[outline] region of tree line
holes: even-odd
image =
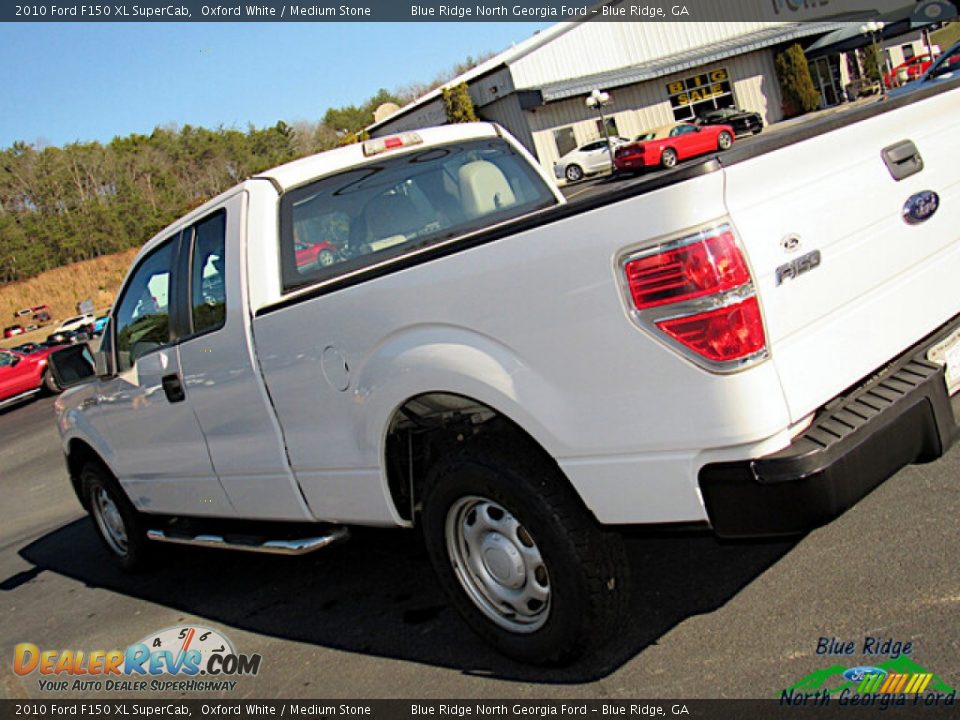
[[[241,130],[231,128],[159,127],[148,135],[136,134],[114,138],[110,143],[78,142],[59,147],[39,147],[19,141],[0,151],[0,282],[7,283],[27,278],[56,267],[136,247],[177,218],[244,179],[277,165],[357,139],[372,120],[374,109],[387,101],[402,105],[486,58],[470,59],[426,84],[412,85],[393,93],[382,89],[362,104],[328,109],[320,122],[278,123],[272,127]]]

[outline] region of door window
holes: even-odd
[[[222,211],[196,225],[192,259],[191,310],[193,333],[200,333],[217,329],[224,325],[226,316],[225,269],[225,242],[226,214]]]
[[[118,371],[123,372],[133,367],[138,358],[169,343],[171,339],[169,307],[171,270],[177,236],[169,239],[142,262],[124,289],[115,314],[116,322],[115,328]]]

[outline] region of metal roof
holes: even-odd
[[[540,87],[544,102],[551,102],[581,95],[587,95],[595,88],[608,89],[654,79],[692,68],[697,67],[794,40],[825,33],[844,27],[849,23],[834,22],[806,23],[768,28],[746,35],[729,39],[628,67],[576,78],[545,84]]]
[[[367,126],[366,131],[371,132],[384,125],[423,106],[442,95],[443,89],[452,87],[461,83],[467,83],[523,57],[584,22],[583,20],[558,23],[542,31],[538,31],[531,37],[505,50],[417,98],[385,118]]]

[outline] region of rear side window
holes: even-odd
[[[191,286],[191,312],[193,334],[216,330],[224,325],[226,317],[225,262],[225,240],[226,214],[222,211],[196,225],[191,266],[192,279]]]
[[[321,179],[283,194],[280,211],[282,280],[285,291],[351,272],[557,203],[550,189],[529,165],[507,142],[497,138],[429,148],[401,155],[383,157],[361,167]]]
[[[153,350],[168,344],[171,340],[170,321],[170,281],[175,246],[178,235],[166,241],[142,261],[126,286],[116,310],[116,345],[118,370],[122,372],[130,369],[140,357]]]

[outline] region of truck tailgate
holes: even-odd
[[[770,352],[779,373],[792,420],[800,420],[960,311],[960,146],[960,90],[951,90],[739,162],[735,155],[726,170],[726,205],[748,253],[763,308]],[[912,140],[923,159],[924,169],[897,182],[882,160],[881,150],[902,140]],[[939,210],[923,222],[908,224],[902,215],[906,201],[921,191],[934,191],[939,197]],[[800,259],[790,272],[777,269]]]

